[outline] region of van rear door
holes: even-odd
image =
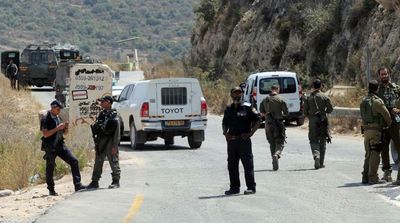
[[[182,120],[186,118],[185,114],[186,115],[190,115],[192,112],[192,83],[188,82],[183,82],[175,81],[177,82],[163,83],[156,83],[157,93],[157,112],[156,116],[161,117],[166,120]],[[170,124],[178,126],[182,124],[182,123],[175,122]]]

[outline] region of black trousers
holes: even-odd
[[[46,156],[46,178],[47,188],[50,190],[54,190],[54,182],[53,177],[55,166],[55,160],[57,156],[61,158],[63,160],[68,164],[70,165],[74,184],[75,185],[79,184],[81,181],[81,176],[80,174],[78,161],[77,159],[67,147],[66,147],[64,143],[63,145],[58,147],[55,151],[48,153],[47,151]]]
[[[246,185],[248,189],[255,189],[254,169],[252,149],[251,139],[244,140],[239,138],[237,139],[228,141],[228,146],[227,150],[228,156],[228,167],[230,182],[230,188],[237,191],[240,187],[239,168],[239,159],[242,163],[244,168],[245,175]]]

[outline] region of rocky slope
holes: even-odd
[[[202,68],[212,67],[219,76],[227,73],[233,69],[238,69],[248,72],[253,72],[259,70],[279,70],[283,69],[294,70],[300,73],[305,79],[316,76],[331,80],[335,83],[352,81],[362,83],[366,80],[367,58],[370,53],[372,74],[375,78],[373,71],[382,66],[388,66],[396,73],[400,73],[400,36],[400,0],[379,0],[379,2],[372,0],[279,0],[203,0],[197,12],[197,19],[195,28],[192,36],[191,63]]]

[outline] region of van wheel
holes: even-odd
[[[164,140],[164,142],[166,146],[173,145],[174,143],[174,137],[166,137]]]
[[[298,126],[302,126],[304,124],[305,118],[303,117],[301,117],[296,120],[296,125]]]
[[[137,133],[136,129],[134,125],[134,124],[133,120],[132,123],[130,125],[130,137],[131,147],[134,151],[135,150],[142,148],[144,144],[142,143],[137,143]]]
[[[197,141],[194,141],[194,137],[193,135],[189,135],[188,138],[188,143],[191,149],[196,149],[201,147],[202,142],[200,141],[201,142]]]

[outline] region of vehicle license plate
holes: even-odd
[[[167,126],[182,126],[186,123],[182,120],[174,120],[172,121],[166,121],[165,124]]]

